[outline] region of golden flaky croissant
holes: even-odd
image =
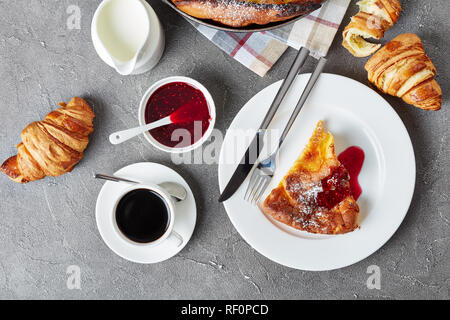
[[[9,158],[1,165],[0,170],[9,176],[9,178],[18,183],[25,183],[41,179],[47,176],[58,176],[71,171],[76,164],[82,159],[83,153],[89,141],[88,135],[93,132],[93,120],[95,116],[93,111],[85,100],[81,98],[76,97],[71,99],[68,104],[60,103],[61,108],[51,112],[47,115],[43,121],[34,122],[28,125],[21,133],[22,142],[17,145],[18,153],[14,156]]]
[[[360,9],[359,13],[352,17],[351,22],[346,27],[343,32],[343,41],[342,45],[351,53],[355,56],[360,57],[366,57],[378,50],[381,45],[367,42],[364,38],[372,38],[379,39],[383,37],[385,32],[393,26],[398,19],[402,8],[400,2],[397,0],[362,0],[357,3]]]
[[[364,67],[368,72],[369,81],[371,82],[383,92],[391,95],[400,97],[407,103],[426,110],[440,110],[442,102],[442,92],[440,86],[434,79],[436,73],[436,69],[431,60],[425,53],[421,40],[416,34],[401,34],[388,43],[370,58]]]

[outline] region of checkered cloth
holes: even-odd
[[[298,49],[301,47],[307,47],[315,58],[326,55],[332,43],[336,33],[348,7],[350,0],[329,0],[324,3],[322,7],[304,18],[288,26],[270,31],[255,33],[236,33],[221,31],[193,23],[197,30],[209,39],[220,48],[232,57],[260,76],[264,76],[276,62],[284,52],[288,46]]]

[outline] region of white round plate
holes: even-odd
[[[337,155],[348,147],[355,145],[363,149],[366,157],[359,179],[363,192],[358,201],[360,208],[359,229],[343,235],[315,235],[286,226],[263,214],[259,208],[248,203],[243,199],[249,178],[245,181],[234,195],[223,204],[232,223],[244,239],[257,251],[271,260],[286,266],[303,270],[317,271],[341,268],[363,260],[384,245],[399,227],[407,212],[412,198],[415,184],[415,158],[411,141],[402,121],[388,103],[376,92],[356,81],[341,76],[330,74],[322,74],[299,115],[281,149],[277,171],[263,198],[278,184],[299,156],[311,136],[318,121],[323,119],[326,129],[334,134]],[[281,84],[280,80],[266,88],[253,97],[236,116],[227,132],[220,155],[219,172],[219,184],[222,192],[238,164],[234,159],[239,161],[250,143],[251,136],[243,143],[242,130],[255,131],[261,123]],[[284,100],[271,124],[269,129],[282,130],[297,102],[309,78],[310,74],[303,74],[298,77]],[[236,130],[242,132],[236,135]]]
[[[164,182],[174,182],[184,186],[187,192],[187,198],[183,201],[175,203],[176,216],[174,226],[174,230],[181,235],[184,240],[182,246],[176,247],[168,241],[166,241],[156,246],[148,246],[143,245],[135,246],[125,241],[119,236],[115,230],[112,217],[115,203],[123,190],[130,186],[125,183],[120,183],[107,181],[102,188],[97,199],[96,210],[96,220],[99,231],[103,239],[110,249],[123,258],[138,263],[156,263],[169,259],[181,251],[188,242],[192,235],[195,227],[197,214],[195,200],[192,192],[189,186],[183,178],[176,172],[170,168],[156,163],[145,163],[136,163],[125,167],[117,171],[114,175],[134,181],[142,183],[148,182],[158,184]]]

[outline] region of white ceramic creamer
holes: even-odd
[[[102,60],[114,68],[122,75],[137,74],[145,72],[151,69],[157,64],[161,57],[164,49],[164,36],[161,25],[154,11],[147,2],[139,0],[104,0],[99,6],[93,18],[91,29],[93,43],[96,50]]]

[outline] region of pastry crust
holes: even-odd
[[[21,136],[22,142],[17,145],[18,154],[6,160],[0,167],[0,171],[6,174],[14,181],[20,183],[25,183],[41,179],[47,176],[58,176],[70,171],[82,159],[84,151],[89,141],[88,135],[93,132],[93,119],[95,115],[85,100],[77,97],[71,99],[68,104],[61,103],[61,108],[51,112],[47,115],[43,121],[35,122],[31,123],[22,131]]]
[[[344,40],[342,44],[350,53],[357,57],[364,57],[370,55],[382,46],[379,44],[373,44],[364,40],[364,38],[372,38],[379,39],[384,36],[384,31],[389,28],[388,22],[384,20],[378,20],[368,13],[360,12],[352,17],[350,22],[343,31]]]
[[[297,229],[313,233],[328,234],[338,234],[350,232],[358,227],[359,208],[351,193],[348,172],[340,163],[336,156],[334,148],[334,139],[330,132],[326,133],[321,120],[317,126],[307,146],[294,165],[283,179],[277,188],[273,189],[262,205],[263,212],[281,222]]]
[[[263,25],[268,23],[286,20],[300,15],[309,13],[319,8],[324,0],[171,0],[182,11],[194,17],[202,19],[210,19],[225,25],[236,27],[244,27],[253,24]]]
[[[342,45],[352,54],[357,57],[365,57],[370,55],[379,49],[381,45],[368,42],[364,39],[368,38],[381,39],[384,35],[384,33],[394,25],[398,19],[401,11],[401,5],[398,0],[362,0],[357,3],[360,9],[359,13],[352,17],[350,22],[343,31],[343,41]]]
[[[384,20],[386,20],[391,26],[396,23],[399,18],[402,8],[400,2],[397,0],[363,0],[356,3],[359,7],[361,12],[365,12],[374,15],[378,16]]]
[[[383,92],[392,95],[400,97],[407,103],[426,110],[440,110],[442,102],[442,92],[440,87],[434,78],[437,72],[430,58],[426,55],[420,38],[414,34],[401,34],[388,43],[368,60],[365,67],[368,73],[368,79]]]

